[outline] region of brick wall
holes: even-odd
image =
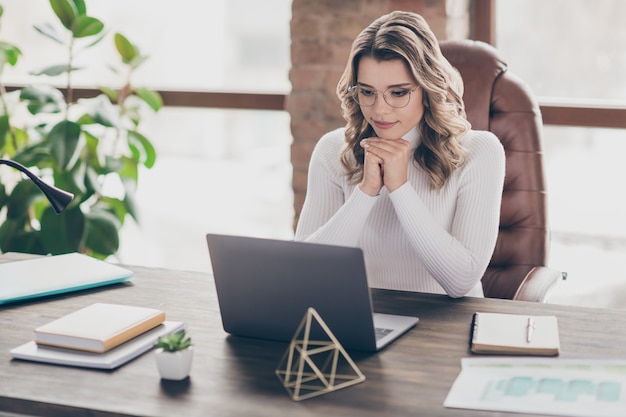
[[[405,10],[419,13],[427,20],[438,39],[465,39],[469,33],[469,0],[293,0],[291,27],[291,58],[292,64],[289,76],[293,88],[287,98],[286,108],[290,115],[293,140],[291,155],[293,171],[294,206],[297,220],[306,194],[307,171],[309,159],[315,144],[324,133],[344,125],[339,102],[335,92],[336,86],[346,64],[352,40],[361,30],[378,17],[394,10]]]

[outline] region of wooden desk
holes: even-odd
[[[460,358],[470,356],[468,345],[471,317],[475,310],[527,314],[555,314],[559,320],[563,358],[623,358],[626,341],[626,311],[582,308],[491,299],[466,298],[454,300],[445,296],[374,290],[373,295],[376,311],[420,316],[417,327],[376,355],[352,354],[367,381],[348,388],[300,402],[293,402],[274,373],[288,344],[232,337],[223,332],[213,283],[210,274],[138,267],[129,267],[136,272],[135,282],[38,301],[0,307],[0,412],[48,416],[280,416],[506,416],[510,414],[444,408],[442,404],[460,369]],[[160,308],[166,311],[169,319],[185,321],[196,350],[190,379],[185,382],[161,382],[152,351],[113,371],[90,370],[12,360],[8,350],[31,339],[35,327],[94,302],[112,302]],[[16,255],[0,255],[0,262],[11,261]]]

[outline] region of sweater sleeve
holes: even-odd
[[[339,156],[343,143],[343,130],[336,130],[322,137],[316,146],[311,157],[308,175],[307,192],[296,230],[295,239],[305,241],[346,246],[358,246],[358,241],[362,231],[362,226],[365,222],[378,197],[365,194],[357,186],[347,198],[344,193],[343,186],[345,175],[343,168],[339,162]]]
[[[478,284],[486,269],[495,247],[499,224],[499,217],[505,169],[505,156],[502,146],[497,138],[488,132],[474,132],[468,144],[468,159],[460,172],[456,207],[450,233],[437,223],[414,189],[408,182],[390,194],[390,198],[403,228],[415,252],[432,276],[451,297],[461,297]]]

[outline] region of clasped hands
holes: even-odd
[[[390,193],[404,184],[407,180],[407,175],[408,165],[412,155],[409,142],[403,139],[384,139],[372,137],[361,140],[360,144],[365,151],[363,178],[359,186],[362,191],[371,196],[376,196],[384,185]]]

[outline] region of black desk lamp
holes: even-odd
[[[57,214],[61,213],[73,199],[74,195],[70,193],[55,187],[44,182],[23,165],[13,161],[4,159],[0,159],[0,164],[5,164],[17,169],[27,175],[37,186],[47,198]]]

